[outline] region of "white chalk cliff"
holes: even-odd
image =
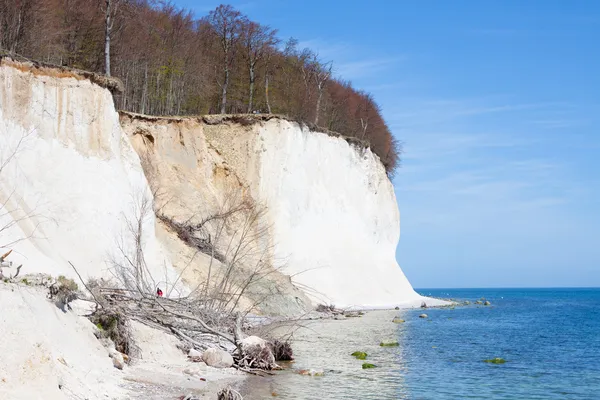
[[[273,224],[277,257],[288,257],[288,273],[293,274],[295,283],[314,290],[316,294],[339,306],[382,307],[419,302],[419,296],[415,293],[395,260],[395,252],[400,232],[400,218],[393,187],[379,159],[370,150],[357,148],[341,138],[307,130],[285,120],[273,120],[258,128],[258,145],[262,150],[259,161],[258,196],[268,207]]]
[[[394,258],[401,223],[393,188],[378,158],[369,150],[350,145],[343,137],[314,132],[281,118],[260,117],[247,124],[231,118],[159,118],[122,114],[120,120],[109,91],[79,76],[64,77],[3,61],[0,72],[0,165],[7,164],[0,174],[0,204],[6,203],[0,215],[0,227],[9,227],[0,233],[0,247],[12,243],[14,264],[22,263],[25,273],[38,272],[74,276],[68,261],[72,261],[85,276],[106,275],[110,258],[119,257],[119,247],[132,246],[125,240],[128,223],[135,219],[140,196],[152,196],[147,180],[153,180],[169,199],[163,206],[169,216],[181,219],[200,206],[205,214],[220,208],[233,188],[242,190],[267,210],[259,224],[268,227],[269,263],[280,270],[267,278],[279,297],[265,307],[271,312],[294,313],[305,309],[308,303],[330,303],[342,307],[379,307],[420,305],[421,297],[415,293]],[[196,254],[152,214],[146,217],[143,242],[155,282],[173,281],[179,272],[183,272],[183,283],[190,287],[206,279],[207,254]]]
[[[53,71],[35,70],[3,60],[0,70],[0,167],[0,230],[0,253],[12,248],[10,259],[16,265],[23,263],[22,274],[39,272],[76,277],[69,261],[73,263],[85,278],[109,274],[109,261],[124,255],[117,249],[122,248],[126,251],[133,247],[128,232],[128,224],[137,218],[139,198],[152,197],[138,156],[121,130],[110,92],[86,79],[54,76]],[[165,280],[164,276],[175,273],[154,234],[155,216],[150,212],[144,219],[144,234],[143,241],[150,268],[157,280]]]

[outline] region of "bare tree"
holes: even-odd
[[[39,6],[35,0],[0,0],[0,48],[7,50],[14,54],[20,47],[27,31],[31,29],[32,18],[35,8]]]
[[[141,194],[141,198],[137,199],[133,204],[134,210],[133,217],[126,219],[126,232],[118,239],[116,245],[119,252],[115,255],[110,255],[109,260],[112,267],[110,271],[117,280],[121,287],[134,292],[146,295],[152,295],[156,287],[156,281],[151,272],[148,266],[144,252],[145,225],[147,220],[153,211],[152,206],[152,199],[147,194]]]
[[[272,72],[271,59],[274,53],[274,49],[267,49],[265,56],[265,70],[264,74],[265,80],[265,100],[267,108],[268,113],[271,114],[272,112],[269,94],[269,79]]]
[[[220,113],[225,115],[227,104],[227,94],[230,78],[230,74],[234,58],[236,47],[240,37],[240,29],[244,19],[239,11],[235,10],[231,5],[221,5],[209,13],[207,20],[212,27],[218,38],[222,54],[223,72],[223,80],[220,84],[221,88],[221,102]]]
[[[106,76],[111,76],[111,41],[115,22],[120,6],[128,0],[101,0],[100,7],[104,15],[104,71]],[[104,2],[104,6],[102,6],[102,2]]]
[[[330,79],[332,74],[332,63],[322,64],[315,59],[314,61],[315,69],[314,77],[316,84],[318,93],[317,98],[314,124],[318,125],[322,99],[325,86]]]
[[[246,60],[249,74],[249,84],[248,105],[247,112],[252,113],[256,68],[257,64],[265,57],[271,47],[277,44],[276,31],[267,26],[262,25],[252,21],[244,20],[242,27],[242,35],[245,49],[244,56]],[[268,79],[266,84],[268,88]]]

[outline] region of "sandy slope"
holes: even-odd
[[[0,316],[0,329],[2,361],[0,365],[0,398],[13,400],[113,399],[118,400],[141,399],[168,399],[191,393],[209,398],[216,398],[216,392],[228,384],[236,384],[245,376],[233,369],[220,370],[208,367],[201,363],[189,363],[184,353],[177,347],[178,341],[174,337],[140,324],[134,324],[134,335],[142,357],[122,371],[114,368],[107,351],[94,336],[95,327],[82,314],[89,312],[86,302],[78,301],[73,304],[74,311],[63,312],[46,298],[46,293],[42,288],[0,282],[0,302],[2,309]]]

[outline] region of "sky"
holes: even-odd
[[[308,0],[298,1],[258,0],[229,2],[252,19],[277,29],[281,38],[295,37],[302,47],[316,49],[323,61],[332,61],[337,76],[351,81],[355,87],[371,92],[382,108],[385,120],[404,147],[402,164],[393,181],[401,215],[401,236],[396,255],[400,265],[415,288],[600,286],[600,50],[600,2],[593,0],[466,1]],[[192,9],[200,18],[220,3],[209,1],[175,0],[176,5]]]

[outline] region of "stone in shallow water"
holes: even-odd
[[[324,371],[322,370],[309,369],[307,370],[300,370],[299,373],[300,375],[315,376],[322,376],[324,375]]]
[[[351,354],[351,356],[357,357],[355,358],[362,360],[366,359],[367,355],[367,353],[359,351],[356,351]]]
[[[426,314],[423,314],[419,315],[419,318],[428,318],[428,315]]]
[[[484,360],[484,362],[488,363],[497,364],[503,364],[507,361],[506,360],[502,358],[496,357],[497,358],[489,359]]]

